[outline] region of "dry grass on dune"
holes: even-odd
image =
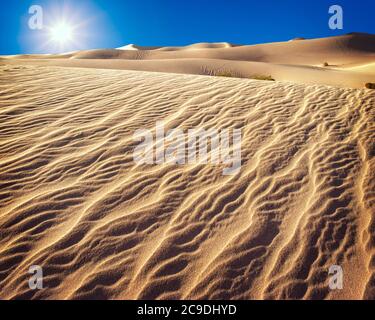
[[[374,238],[375,172],[374,143],[375,91],[242,79],[125,71],[31,66],[1,65],[0,74],[0,298],[128,298],[132,299],[213,298],[247,299],[252,298],[292,298],[296,299],[375,298]],[[131,157],[134,148],[133,133],[140,128],[152,129],[158,120],[166,122],[166,128],[242,128],[242,168],[236,176],[223,176],[221,167],[210,165],[136,165]],[[332,291],[328,289],[328,268],[333,264],[342,266],[345,273],[344,290]],[[29,265],[43,265],[45,289],[32,291],[27,286]]]
[[[205,75],[221,77],[243,78],[253,79],[255,80],[272,81],[276,81],[269,75],[257,74],[253,74],[246,76],[245,76],[240,72],[235,71],[230,69],[221,68],[215,69],[211,69],[206,66],[205,65],[202,69],[202,73]]]

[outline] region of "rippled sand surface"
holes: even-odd
[[[57,298],[152,299],[208,298],[213,299],[272,299],[287,298],[296,299],[375,298],[375,92],[370,90],[216,77],[128,71],[1,64],[0,69],[0,298],[47,299]],[[156,121],[164,121],[166,128],[240,128],[242,132],[242,168],[235,176],[222,175],[222,167],[208,164],[186,165],[137,165],[133,160],[133,133],[140,128],[153,129]],[[341,265],[344,271],[344,290],[331,291],[328,287],[328,270],[331,265]],[[30,290],[28,286],[30,265],[41,265],[44,272],[44,290]]]

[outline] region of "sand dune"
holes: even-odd
[[[226,48],[235,47],[236,45],[231,44],[227,42],[224,42],[220,43],[197,43],[183,47],[167,47],[157,46],[153,47],[149,46],[141,46],[133,44],[130,44],[116,49],[121,50],[140,50],[147,51],[151,50],[158,51],[184,51],[192,49],[211,49]]]
[[[375,35],[359,33],[354,33],[346,35],[328,38],[314,39],[302,39],[284,42],[253,45],[236,45],[228,43],[200,43],[182,47],[143,47],[132,44],[116,49],[105,49],[89,50],[57,55],[27,55],[6,57],[0,58],[0,63],[15,64],[32,64],[58,66],[134,70],[206,75],[225,74],[240,77],[252,78],[260,75],[269,76],[277,80],[301,83],[333,85],[341,87],[364,88],[366,83],[375,81],[375,71],[373,67],[368,67],[375,62]]]
[[[0,70],[0,298],[40,299],[63,298],[158,299],[201,298],[220,299],[300,299],[375,298],[375,175],[375,91],[281,82],[134,71],[94,69],[104,60],[82,59],[77,52],[72,59],[40,60],[27,64],[31,59],[3,59]],[[140,128],[153,129],[156,121],[164,121],[167,128],[240,128],[242,132],[242,168],[235,176],[223,176],[221,167],[207,164],[187,165],[136,165],[132,157],[134,146],[133,133]],[[218,48],[147,52],[138,67],[148,69],[150,55],[165,68],[179,62],[198,69],[209,60],[218,65],[216,55],[248,56],[256,55],[250,47]],[[348,36],[336,40],[351,45],[352,56],[331,54],[331,59],[323,59],[312,52],[307,58],[311,64],[329,60],[334,64],[370,60],[374,52],[356,51],[358,43]],[[27,286],[28,268],[32,265],[43,265],[45,289],[32,291]],[[328,289],[328,270],[331,265],[341,265],[344,271],[344,289],[333,291]],[[291,67],[263,61],[273,54],[270,50],[263,58],[233,62],[271,71]],[[326,43],[327,50],[331,50],[331,42],[324,40],[299,40],[288,43],[294,47],[316,41]],[[292,66],[315,72],[343,75],[345,71],[319,71],[311,67]],[[192,54],[202,49],[204,60],[193,61]],[[113,68],[120,68],[120,63],[139,63],[112,59]],[[169,60],[160,56],[171,52],[181,58]],[[109,51],[99,58],[112,57],[118,51]],[[75,64],[92,69],[67,67]],[[65,67],[53,67],[57,60]],[[287,44],[275,44],[276,48]]]

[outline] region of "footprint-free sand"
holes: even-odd
[[[122,49],[74,53],[60,57],[4,57],[0,63],[0,299],[359,299],[375,299],[375,91],[364,89],[364,83],[374,79],[375,48],[373,35],[350,35],[332,39],[298,40],[285,43],[251,46],[234,46],[227,44],[203,44],[181,48],[140,48],[129,46]],[[222,166],[209,164],[138,164],[133,161],[134,131],[144,128],[153,130],[156,121],[164,121],[166,129],[215,128],[242,129],[241,168],[235,175],[222,175]],[[43,290],[29,290],[29,268],[32,264],[43,266]],[[342,290],[330,290],[328,270],[334,264],[343,268],[344,281]],[[208,76],[198,70],[212,70],[216,73],[221,70],[241,73],[242,78]],[[268,74],[279,81],[262,81],[243,78],[256,74]],[[312,52],[314,43],[320,54]],[[326,61],[332,66],[319,66]]]

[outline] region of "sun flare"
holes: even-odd
[[[50,36],[52,41],[57,42],[61,44],[64,44],[68,42],[73,40],[73,28],[70,26],[64,23],[60,23],[55,26],[51,28]]]

